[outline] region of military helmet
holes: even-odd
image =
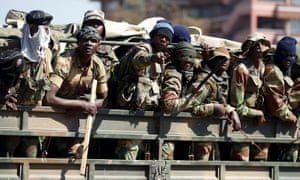
[[[252,47],[258,42],[262,42],[265,45],[269,47],[271,47],[271,44],[269,40],[267,40],[264,34],[258,32],[254,32],[254,33],[249,34],[247,38],[247,40],[245,40],[242,44],[241,49],[244,55],[245,54],[249,51],[249,49]]]
[[[212,56],[207,60],[209,61],[213,60],[217,57],[223,57],[227,59],[230,59],[230,55],[227,49],[223,47],[217,47],[217,49],[216,47],[212,53]]]
[[[197,57],[197,53],[192,44],[184,41],[180,41],[182,42],[177,43],[174,48],[173,50],[174,56],[175,61],[183,61],[190,62],[195,64],[198,63],[199,60],[195,57]]]

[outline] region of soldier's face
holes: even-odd
[[[284,57],[281,62],[283,66],[283,67],[288,68],[292,66],[296,60],[297,58],[297,56],[293,54],[289,54],[285,51],[282,51],[280,52],[283,57]]]
[[[157,51],[164,51],[166,47],[170,44],[170,39],[167,37],[166,36],[157,34],[158,35],[154,35],[151,40],[152,44]]]
[[[79,51],[80,51],[82,55],[88,55],[90,56],[94,54],[94,52],[95,54],[99,45],[99,41],[98,40],[93,38],[88,38],[90,39],[84,39],[80,41],[79,41],[78,45]]]
[[[181,69],[185,71],[189,71],[193,66],[193,63],[185,61],[180,61],[180,63],[179,64]]]

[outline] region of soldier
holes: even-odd
[[[6,107],[11,109],[13,110],[17,110],[16,104],[17,102],[16,98],[14,97],[20,81],[23,77],[24,69],[24,61],[22,53],[18,50],[17,49],[13,49],[11,50],[6,50],[0,53],[0,104],[2,105],[6,105]]]
[[[53,18],[52,15],[40,10],[34,10],[29,12],[26,16],[26,22],[22,29],[22,35],[21,39],[19,43],[11,43],[19,47],[24,57],[25,66],[25,70],[24,77],[20,83],[20,87],[17,91],[17,103],[23,105],[31,105],[38,106],[42,105],[42,103],[45,93],[50,87],[50,83],[48,79],[48,76],[52,69],[51,63],[52,55],[51,51],[48,47],[50,41],[50,37],[51,33],[49,27],[50,22]],[[38,137],[28,137],[11,137],[7,139],[9,144],[7,146],[10,150],[12,155],[19,144],[20,146],[19,150],[22,156],[33,157],[37,157],[39,141]]]
[[[190,43],[182,41],[177,43],[173,50],[173,59],[172,63],[168,64],[166,68],[164,76],[164,80],[162,84],[162,111],[166,113],[175,113],[183,111],[192,111],[192,103],[188,102],[188,100],[192,101],[195,99],[190,99],[193,93],[193,90],[196,86],[197,73],[193,65],[199,61],[196,56],[197,55],[196,51]],[[164,142],[162,149],[162,159],[167,160],[174,160],[174,154],[175,142]]]
[[[116,80],[114,76],[113,78],[113,74],[115,67],[119,62],[119,60],[115,54],[114,49],[113,51],[112,46],[108,45],[104,45],[100,44],[97,50],[97,55],[102,61],[105,67],[107,77],[108,81],[108,89],[109,87],[108,96],[108,102],[107,106],[112,108],[115,104],[113,100],[116,92],[115,93]],[[91,26],[97,29],[99,33],[103,40],[106,38],[106,30],[104,16],[105,18],[104,12],[100,10],[89,10],[85,12],[84,17],[82,24],[82,29],[86,26]]]
[[[46,101],[52,106],[69,109],[73,109],[82,110],[90,114],[96,115],[97,109],[104,107],[108,89],[107,86],[107,81],[104,66],[103,64],[95,55],[100,42],[101,38],[96,29],[90,26],[86,26],[78,32],[77,36],[78,42],[78,47],[72,50],[69,55],[59,56],[54,63],[54,72],[50,74],[51,88],[46,95]],[[70,156],[80,157],[80,149],[81,145],[79,139],[75,139],[66,139],[66,143],[68,147]],[[93,79],[97,79],[97,98],[95,104],[79,98],[90,91],[91,85]]]
[[[262,59],[263,51],[266,47],[270,47],[270,43],[263,34],[255,32],[249,35],[246,41],[244,41],[241,47],[245,58],[240,60],[233,68],[231,76],[230,89],[230,104],[234,106],[240,117],[246,117],[255,119],[255,122],[259,125],[263,124],[266,121],[264,113],[262,110],[262,105],[260,101],[262,97],[261,89],[263,84],[263,80],[262,79],[265,68],[265,66]],[[250,147],[248,143],[233,143],[231,151],[231,159],[235,160],[239,160],[248,161],[249,157]],[[264,144],[255,144],[260,148],[258,153],[255,148],[252,152],[254,153],[250,156],[255,160],[267,160],[268,154],[268,145]]]
[[[278,43],[275,51],[274,62],[270,62],[266,65],[266,69],[263,77],[264,83],[264,94],[266,105],[266,110],[270,115],[293,124],[296,124],[297,118],[294,114],[290,108],[287,97],[288,97],[288,93],[291,89],[294,83],[290,76],[291,68],[294,63],[296,59],[296,46],[297,42],[293,37],[286,36],[281,39]]]
[[[272,117],[275,117],[283,121],[290,123],[291,125],[295,125],[297,121],[297,118],[293,111],[292,107],[290,104],[291,101],[293,105],[294,100],[297,100],[297,97],[293,98],[289,95],[294,85],[294,83],[290,76],[292,66],[295,62],[297,57],[296,52],[296,46],[297,42],[295,38],[287,36],[284,36],[278,43],[275,52],[274,58],[274,62],[270,62],[266,65],[266,69],[263,77],[264,81],[264,92],[266,112]],[[293,145],[289,146],[285,145],[279,145],[282,152],[278,154],[280,154],[279,160],[292,160],[296,161],[298,156],[293,157],[294,152],[298,152],[298,145]]]
[[[120,61],[119,67],[116,73],[118,78],[118,103],[121,108],[148,110],[154,110],[159,107],[160,91],[160,84],[162,79],[162,75],[164,67],[164,63],[168,61],[170,55],[167,50],[167,47],[170,43],[172,39],[174,31],[172,25],[164,21],[159,21],[153,28],[150,33],[150,44],[146,43],[142,43],[136,46],[132,47]],[[122,159],[129,159],[133,160],[137,158],[140,146],[140,140],[120,140],[115,152]]]
[[[91,26],[97,29],[99,33],[102,38],[102,40],[104,40],[106,36],[106,30],[104,18],[104,12],[100,10],[89,10],[85,12],[83,21],[82,26],[83,29],[86,26]],[[107,77],[109,80],[111,74],[114,70],[115,66],[119,63],[119,61],[114,52],[111,46],[107,45],[102,45],[100,44],[98,49],[97,50],[97,56],[102,60],[106,70]]]
[[[241,125],[240,121],[239,116],[235,109],[227,103],[228,99],[229,89],[229,77],[227,71],[229,67],[230,61],[230,55],[227,49],[222,47],[213,49],[212,56],[207,60],[202,61],[202,67],[200,70],[198,78],[198,82],[203,82],[210,73],[214,72],[206,82],[202,92],[197,98],[196,102],[193,108],[193,113],[201,117],[205,117],[214,115],[219,116],[225,116],[228,120],[229,124],[232,124],[234,132],[241,129]],[[216,155],[214,153],[215,159],[219,159],[218,144],[214,143],[206,142],[208,143],[195,143],[195,152],[199,159],[208,160],[212,150],[215,149]]]

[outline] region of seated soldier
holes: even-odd
[[[51,65],[52,55],[50,48],[49,50],[50,37],[51,31],[50,33],[49,25],[53,18],[53,16],[43,11],[39,10],[33,10],[26,14],[26,22],[23,26],[22,31],[22,35],[21,39],[17,39],[17,46],[23,54],[25,62],[25,70],[24,77],[20,83],[20,87],[17,91],[17,103],[21,105],[41,106],[42,105],[45,92],[49,89],[50,85],[48,78],[48,76],[52,69]],[[17,150],[21,151],[21,156],[33,157],[37,157],[39,142],[39,138],[34,136],[19,137],[13,136],[8,137],[8,142],[14,142],[7,144],[8,148],[12,150],[11,154],[13,154],[15,149],[20,145],[23,146]]]
[[[158,21],[151,31],[150,34],[150,43],[142,43],[132,47],[120,61],[118,69],[115,73],[118,81],[117,92],[118,92],[117,99],[117,103],[122,108],[137,110],[135,109],[144,110],[157,110],[159,106],[160,92],[160,84],[163,77],[163,70],[165,63],[170,59],[170,54],[167,49],[167,47],[170,43],[172,39],[174,31],[172,25],[167,21]],[[115,153],[119,158],[129,160],[134,160],[137,158],[141,144],[141,140],[135,140],[129,139],[127,140],[120,140],[116,148]]]
[[[228,118],[233,122],[234,130],[240,130],[240,125],[239,118],[233,108],[226,104],[226,99],[228,92],[228,83],[226,78],[227,76],[223,74],[226,70],[227,65],[229,65],[229,53],[222,48],[216,50],[213,57],[204,66],[205,68],[199,76],[193,65],[199,61],[196,57],[196,52],[191,44],[186,42],[179,42],[174,49],[174,61],[167,66],[162,87],[163,111],[167,113],[173,113],[183,111],[189,111],[199,116],[208,116],[212,115],[223,116],[227,113],[229,116]],[[196,154],[196,159],[208,160],[212,150],[212,143],[197,143],[193,150]],[[173,159],[174,143],[168,142],[163,145],[163,159]],[[206,81],[203,87],[197,87],[200,82],[202,82],[209,73],[216,68],[220,69],[216,73],[212,75],[208,81]],[[215,65],[221,62],[217,60],[222,60],[224,59],[228,60],[219,68]],[[223,90],[217,92],[217,89]]]
[[[17,100],[14,96],[19,85],[19,80],[23,77],[24,69],[24,61],[22,53],[16,49],[12,49],[14,50],[7,50],[0,53],[0,103],[2,106],[5,105],[9,108],[15,110],[17,110],[16,104]]]
[[[95,115],[98,109],[104,107],[107,94],[107,81],[104,66],[101,60],[96,57],[96,52],[101,38],[96,29],[90,26],[86,26],[78,32],[77,37],[78,43],[78,47],[63,56],[59,56],[54,63],[54,72],[50,74],[51,88],[47,93],[46,98],[47,103],[53,106],[61,108],[79,110]],[[81,157],[81,145],[79,139],[70,138],[66,138],[65,142],[69,150],[69,155],[72,157]],[[80,99],[80,97],[85,95],[90,92],[93,79],[97,79],[96,102],[92,103],[84,99]]]

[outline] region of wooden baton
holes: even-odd
[[[90,114],[89,114],[86,120],[85,134],[84,139],[82,145],[83,149],[81,163],[80,171],[80,175],[85,175],[86,166],[88,153],[89,142],[90,140],[91,132],[94,116]],[[94,79],[92,83],[91,95],[90,100],[91,103],[95,103],[96,97],[97,80]]]

